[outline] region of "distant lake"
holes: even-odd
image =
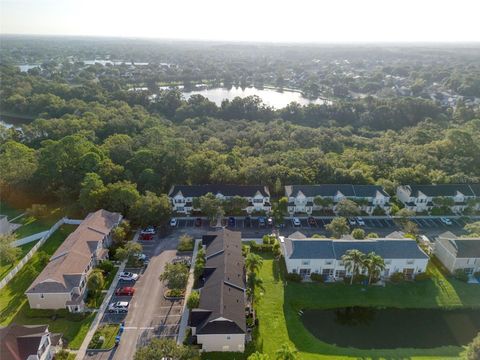
[[[183,92],[183,94],[187,100],[191,96],[195,94],[199,94],[214,102],[218,105],[219,107],[224,99],[232,100],[236,97],[244,98],[244,97],[256,95],[262,99],[264,103],[276,109],[284,108],[285,107],[292,102],[296,102],[301,105],[330,103],[328,100],[321,99],[311,100],[304,98],[300,92],[285,90],[281,92],[271,89],[257,89],[253,87],[248,87],[243,89],[240,87],[233,87],[229,89],[225,88],[217,88],[189,91]]]
[[[383,349],[412,348],[425,349],[446,346],[463,346],[469,343],[480,330],[480,310],[464,309],[445,310],[441,309],[409,309],[356,307],[322,310],[316,309],[304,310],[301,319],[306,329],[321,341],[343,347],[351,347],[361,349]]]

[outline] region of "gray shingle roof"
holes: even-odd
[[[373,185],[363,185],[341,184],[320,184],[316,185],[290,185],[286,186],[286,196],[296,197],[300,190],[305,196],[310,197],[320,196],[327,197],[334,197],[340,191],[345,197],[375,197],[377,192],[379,192],[385,196],[389,196],[383,189],[381,186]]]
[[[304,239],[300,240],[287,238],[285,249],[287,257],[291,259],[335,259],[340,260],[347,250],[355,249],[359,250],[366,254],[372,251],[386,259],[425,259],[429,257],[419,247],[415,240],[409,239],[379,239],[357,240],[318,239]]]
[[[469,184],[438,184],[434,185],[405,185],[411,189],[411,197],[418,197],[419,193],[420,192],[430,197],[451,196],[457,195],[457,191],[461,193],[466,196],[475,196],[474,192]]]
[[[456,254],[456,258],[480,258],[480,239],[474,238],[456,238],[456,236],[452,234],[453,236],[447,233],[438,236],[437,242],[441,243],[451,252]]]
[[[245,283],[244,260],[242,253],[241,233],[223,229],[205,236],[202,241],[206,247],[206,262],[205,269],[206,277],[205,284],[201,291],[199,308],[193,310],[190,319],[191,326],[195,326],[197,334],[223,334],[246,333],[245,308]]]
[[[238,196],[245,197],[253,197],[258,191],[265,197],[270,197],[268,187],[260,185],[233,185],[211,184],[207,184],[205,185],[174,185],[170,190],[168,196],[172,197],[181,192],[184,197],[199,197],[211,193],[215,195],[219,193],[228,197]]]

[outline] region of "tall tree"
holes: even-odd
[[[383,258],[379,255],[374,252],[370,252],[370,253],[366,255],[363,261],[363,266],[367,269],[369,278],[368,281],[369,285],[371,282],[372,278],[377,277],[385,268],[385,262]]]
[[[325,226],[326,229],[331,233],[333,237],[338,238],[339,238],[343,235],[348,234],[350,230],[349,226],[348,226],[346,218],[342,217],[335,217],[330,223]]]
[[[0,236],[0,263],[5,264],[12,264],[19,256],[21,252],[21,248],[13,246],[13,242],[16,240],[16,236],[13,234],[4,234]]]
[[[142,226],[153,224],[160,224],[167,223],[171,215],[171,206],[169,198],[164,194],[157,196],[154,192],[147,191],[144,195],[140,196],[131,208],[131,218],[138,224]]]
[[[350,249],[352,250],[347,250],[343,256],[341,257],[344,264],[346,270],[351,273],[350,285],[351,284],[353,284],[354,277],[357,276],[361,265],[362,265],[365,257],[364,253],[356,249]]]

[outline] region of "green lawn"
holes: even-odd
[[[298,315],[299,309],[312,308],[327,308],[359,305],[366,306],[382,306],[412,308],[451,307],[480,307],[480,286],[465,284],[455,280],[445,278],[435,265],[431,264],[428,270],[432,275],[432,279],[421,282],[411,282],[383,287],[369,287],[365,292],[360,285],[351,286],[343,284],[285,283],[283,279],[284,267],[266,255],[260,275],[264,282],[265,292],[261,294],[257,310],[259,321],[259,334],[256,339],[256,348],[274,358],[275,351],[284,343],[289,343],[297,348],[302,359],[314,360],[321,359],[346,359],[350,358],[375,359],[398,359],[402,358],[449,359],[457,358],[463,348],[453,346],[431,349],[362,350],[350,348],[342,348],[321,342],[305,329]]]
[[[18,263],[32,248],[37,242],[38,241],[34,241],[27,244],[20,246],[21,252],[19,256],[15,262],[10,264],[1,264],[0,267],[0,280],[4,278],[10,271],[10,270],[14,268]]]
[[[115,343],[115,339],[120,327],[119,324],[108,324],[98,327],[88,347],[90,349],[109,349],[113,347]],[[95,339],[99,336],[103,336],[105,340],[101,346]]]
[[[8,218],[10,220],[22,214],[24,212],[23,211],[16,209],[10,206],[6,203],[4,202],[0,202],[0,215],[6,215]]]
[[[69,342],[69,347],[74,348],[79,347],[94,317],[94,313],[87,316],[70,314],[64,310],[59,311],[39,310],[30,310],[24,293],[45,266],[45,262],[56,250],[64,240],[77,226],[72,225],[64,225],[55,232],[11,281],[4,287],[0,293],[0,326],[4,326],[14,322],[22,324],[48,324],[52,332],[61,332]]]

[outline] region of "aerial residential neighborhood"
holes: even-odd
[[[0,0],[0,360],[480,360],[480,58],[480,1],[464,0],[260,1],[158,1]]]

